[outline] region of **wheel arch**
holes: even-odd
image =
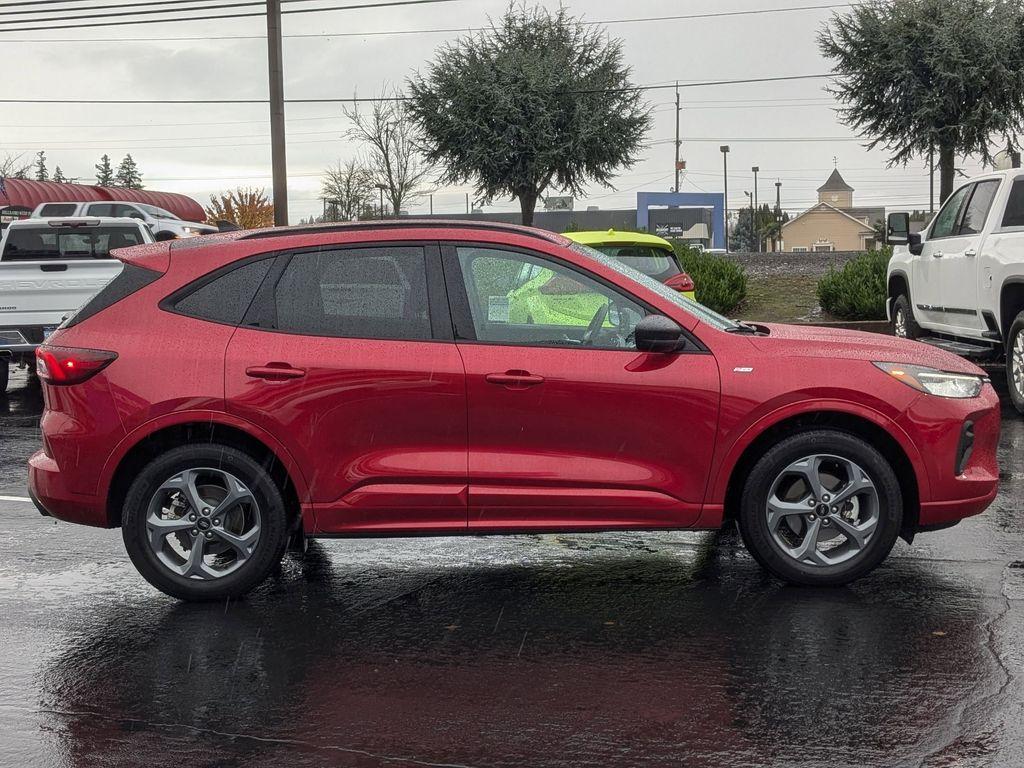
[[[909,542],[913,539],[919,520],[922,481],[926,482],[926,475],[917,469],[906,448],[892,433],[876,421],[862,415],[836,410],[820,410],[792,414],[767,424],[752,437],[745,435],[749,440],[731,466],[725,487],[723,514],[725,520],[736,519],[743,486],[755,463],[771,445],[800,432],[821,429],[832,429],[854,435],[864,440],[881,452],[892,467],[900,484],[903,506],[903,519],[901,536]]]
[[[298,467],[285,449],[270,438],[259,434],[257,430],[244,422],[231,423],[213,418],[197,419],[193,413],[192,418],[140,427],[118,446],[117,457],[110,460],[101,477],[101,488],[105,489],[107,519],[109,527],[120,527],[123,504],[129,488],[138,471],[157,456],[175,447],[192,443],[216,442],[236,448],[250,455],[266,468],[284,496],[289,517],[297,527],[312,528],[303,521],[303,507],[308,498],[308,487]]]
[[[1004,343],[1008,343],[1010,327],[1019,313],[1024,311],[1024,277],[1013,277],[1004,281],[1000,291],[999,314],[1000,327]]]
[[[909,280],[905,272],[898,270],[894,270],[889,276],[887,282],[887,295],[890,300],[894,300],[901,295],[906,295],[909,302],[910,296]]]

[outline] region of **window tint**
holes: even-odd
[[[948,237],[954,234],[964,200],[971,190],[972,185],[968,185],[956,191],[947,201],[938,214],[929,234],[929,239]]]
[[[351,249],[294,255],[275,288],[277,329],[293,333],[338,337],[425,340],[432,336],[428,304],[425,253],[419,246]]]
[[[111,250],[133,246],[145,241],[138,228],[126,226],[100,226],[96,227],[38,228],[10,228],[2,256],[3,260],[11,261],[52,260],[64,260],[80,258],[109,258]]]
[[[965,210],[962,223],[959,231],[960,235],[977,234],[983,230],[993,200],[999,185],[999,180],[991,180],[977,183]]]
[[[1002,227],[1024,227],[1024,176],[1013,182],[1008,198],[1002,222]]]
[[[60,204],[48,204],[43,206],[40,212],[40,216],[45,217],[55,217],[74,216],[78,205],[74,203],[62,203]]]
[[[520,253],[483,248],[458,248],[457,252],[464,279],[476,340],[496,343],[575,346],[635,349],[633,335],[637,324],[647,312],[633,300],[576,271],[548,260]]]
[[[107,203],[100,203],[98,204],[93,204],[88,207],[88,215],[104,217],[112,217],[114,208],[113,204]]]
[[[235,325],[241,322],[263,280],[266,276],[274,259],[266,258],[245,264],[220,275],[212,280],[203,284],[184,298],[175,302],[175,310],[197,318]]]

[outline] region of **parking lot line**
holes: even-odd
[[[31,499],[27,497],[18,496],[14,496],[0,495],[0,501],[11,501],[18,502],[31,503]]]

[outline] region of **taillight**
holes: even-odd
[[[109,351],[44,345],[36,349],[36,367],[39,378],[47,383],[55,385],[70,385],[82,383],[102,370],[117,358],[117,354]]]
[[[682,272],[665,280],[665,285],[679,292],[689,292],[694,290],[695,286],[694,282],[690,276],[686,273]]]

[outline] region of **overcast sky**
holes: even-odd
[[[730,144],[729,207],[739,207],[753,186],[751,165],[760,165],[760,199],[774,200],[775,181],[782,181],[783,207],[796,211],[808,207],[835,163],[855,190],[855,204],[924,209],[928,202],[928,176],[921,163],[890,171],[883,151],[868,152],[838,120],[823,80],[693,87],[683,89],[682,154],[688,164],[681,191],[722,191],[721,143]],[[258,18],[32,33],[0,32],[5,65],[0,88],[4,98],[265,98],[267,93],[265,23]],[[117,162],[127,151],[134,154],[149,188],[186,193],[205,203],[210,193],[240,184],[270,188],[269,130],[266,105],[66,106],[17,104],[0,106],[0,153],[46,150],[50,166],[91,183],[98,158],[105,152]],[[621,38],[637,85],[826,73],[830,67],[817,51],[815,35],[835,10],[822,8],[740,16],[613,23],[623,19],[828,4],[829,0],[567,0],[562,4],[589,21],[608,21],[608,34]],[[505,0],[460,0],[436,5],[327,12],[284,16],[286,98],[372,96],[424,65],[451,33],[422,30],[480,26],[505,7]],[[290,212],[294,221],[320,211],[319,176],[324,167],[359,151],[342,136],[347,124],[336,105],[288,105],[287,109]],[[633,207],[637,190],[668,191],[673,182],[674,93],[670,90],[646,92],[655,116],[642,161],[618,177],[615,191],[595,186],[576,206]],[[463,211],[466,188],[440,188],[434,195],[434,212]],[[284,8],[350,5],[357,0],[312,0]],[[512,201],[497,201],[488,210],[518,210]],[[180,39],[248,35],[253,39]],[[418,32],[414,34],[369,35],[398,30]],[[965,171],[976,172],[979,164],[968,161]],[[425,200],[409,209],[426,212]]]

